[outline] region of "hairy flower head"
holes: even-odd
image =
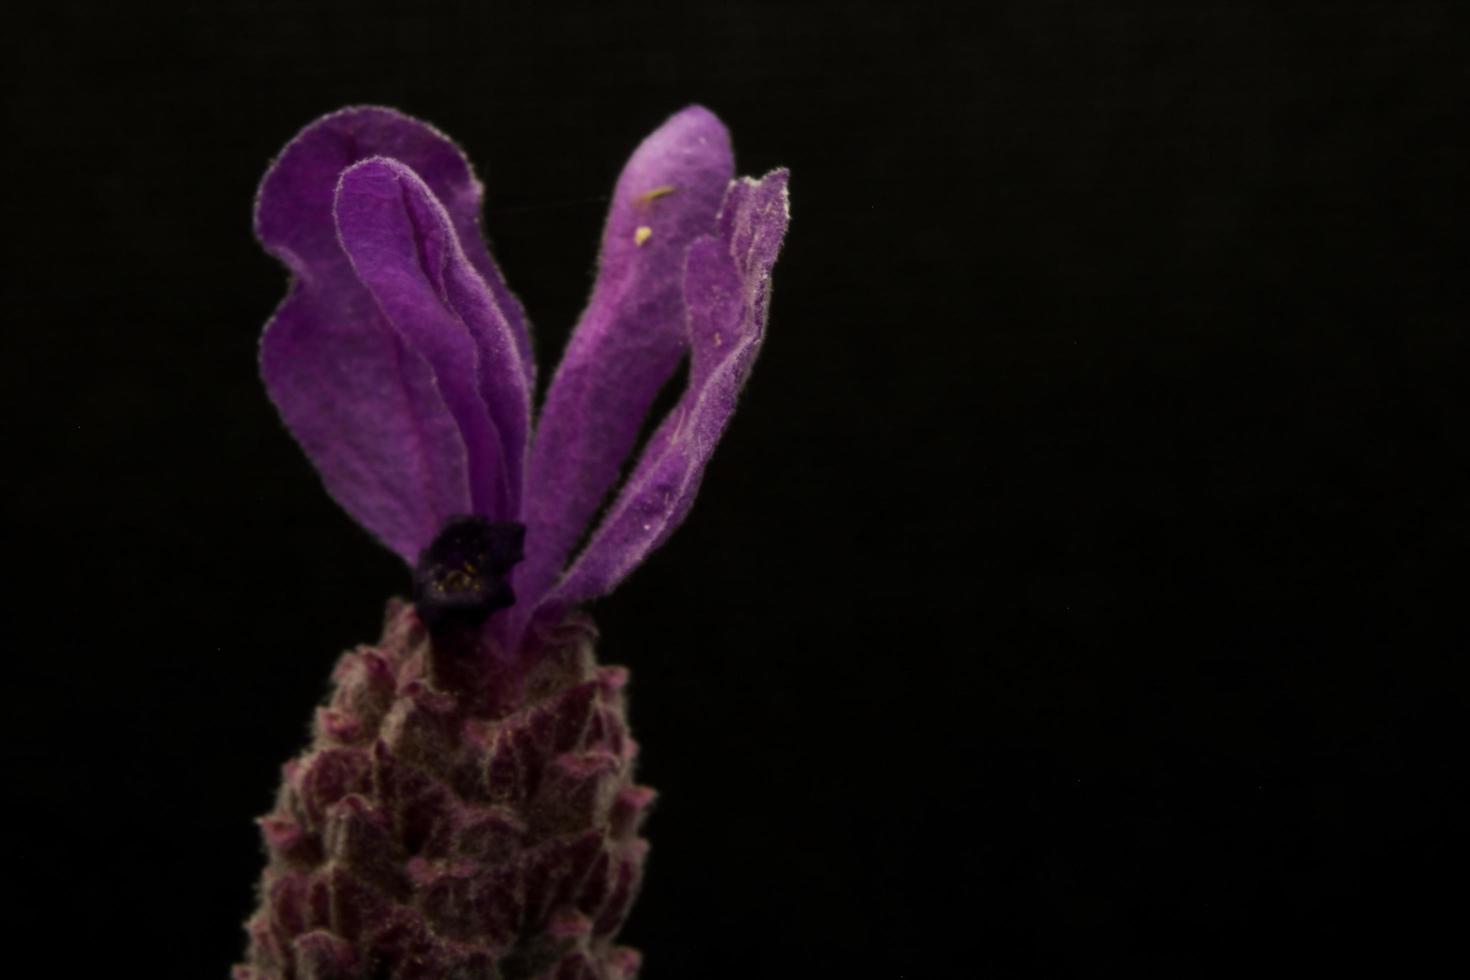
[[[682,522],[762,342],[772,268],[787,224],[786,172],[735,180],[726,129],[704,108],[677,113],[637,148],[614,189],[593,292],[532,427],[535,369],[524,315],[478,232],[481,189],[462,153],[437,130],[386,108],[350,108],[316,121],[291,142],[264,177],[256,206],[259,239],[292,272],[292,286],[261,339],[261,369],[271,397],[335,500],[413,568],[413,606],[392,602],[381,639],[341,657],[307,751],[285,766],[274,809],[260,821],[268,859],[237,980],[630,980],[640,957],[615,939],[639,886],[647,845],[637,834],[654,792],[632,781],[637,746],[625,727],[626,670],[596,664],[594,627],[575,607],[610,591]],[[655,396],[687,358],[689,381],[631,465],[627,463]]]

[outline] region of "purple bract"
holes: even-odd
[[[762,341],[770,279],[788,218],[785,171],[735,180],[728,132],[710,111],[691,106],[672,117],[639,145],[617,182],[605,229],[596,283],[532,430],[531,396],[535,373],[524,312],[505,285],[478,231],[481,188],[460,150],[434,128],[385,108],[352,108],[318,119],[287,146],[262,183],[255,213],[258,237],[293,273],[292,289],[266,329],[261,346],[262,372],[272,400],[334,497],[358,522],[412,563],[451,517],[466,515],[526,524],[525,559],[514,574],[515,607],[490,625],[500,643],[513,648],[528,624],[556,620],[573,606],[608,593],[681,523]],[[618,477],[656,394],[687,355],[690,364],[688,388],[647,445],[583,550],[571,553]]]

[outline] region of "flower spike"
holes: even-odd
[[[578,606],[608,593],[683,521],[763,340],[773,267],[788,223],[786,171],[735,181],[727,130],[707,109],[686,108],[641,143],[618,180],[604,233],[597,281],[532,433],[533,368],[525,319],[478,234],[480,187],[459,149],[435,129],[386,108],[350,108],[316,121],[290,143],[265,176],[256,205],[259,239],[292,273],[291,288],[261,338],[261,371],[269,394],[335,500],[413,568],[413,604],[391,600],[381,640],[342,655],[307,751],[287,766],[274,809],[260,823],[268,859],[237,980],[505,977],[545,980],[632,980],[641,957],[614,941],[639,888],[647,843],[638,834],[655,794],[632,781],[637,748],[625,725],[626,670],[597,665],[595,628]],[[682,397],[657,428],[580,555],[570,553],[617,480],[656,394],[687,356],[690,370]]]

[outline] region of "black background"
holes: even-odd
[[[628,152],[669,113],[695,100],[732,127],[741,173],[790,166],[793,219],[764,354],[688,525],[597,612],[607,659],[631,665],[643,779],[661,789],[646,890],[624,936],[646,952],[646,978],[1081,975],[1121,964],[1176,975],[1429,958],[1463,925],[1438,890],[1463,855],[1450,803],[1465,766],[1448,748],[1465,706],[1449,675],[1468,639],[1456,579],[1466,552],[1465,66],[1445,3],[762,4],[228,3],[45,5],[6,27],[6,510],[12,544],[4,767],[9,921],[65,977],[107,967],[148,977],[222,977],[238,953],[261,861],[255,829],[340,649],[376,636],[383,599],[406,588],[405,571],[333,506],[276,418],[255,375],[255,342],[286,281],[250,237],[251,196],[267,162],[304,123],[346,103],[386,103],[433,121],[464,145],[488,185],[486,230],[534,323],[545,378],[586,296],[607,192]]]

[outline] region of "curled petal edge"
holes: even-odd
[[[730,419],[763,340],[770,296],[770,271],[778,255],[789,219],[788,172],[778,169],[757,181],[745,177],[731,184],[719,217],[718,232],[692,244],[685,263],[685,288],[691,361],[689,383],[680,401],[660,425],[603,521],[566,573],[542,601],[536,615],[555,616],[570,607],[608,593],[659,546],[687,516],[709,460]]]

